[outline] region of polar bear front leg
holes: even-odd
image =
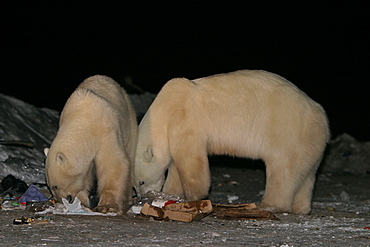
[[[126,204],[129,202],[130,198],[129,198],[131,186],[130,185],[131,178],[130,177],[131,172],[130,169],[129,161],[122,149],[113,147],[111,150],[100,150],[97,155],[95,160],[97,174],[99,202],[94,211],[105,213],[110,212],[115,212],[119,214],[124,213]]]
[[[178,172],[186,200],[193,201],[202,199],[208,195],[210,184],[210,173],[208,160],[207,153],[203,151],[191,149],[182,149],[181,152],[173,156],[173,160]]]
[[[172,161],[170,165],[169,165],[167,177],[164,185],[162,191],[169,194],[178,196],[183,197],[184,197],[184,193],[180,178],[179,173],[176,167]]]

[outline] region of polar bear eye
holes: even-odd
[[[56,185],[54,185],[52,186],[51,187],[52,190],[57,190],[58,188],[58,186]]]
[[[145,181],[141,181],[140,180],[139,185],[144,185],[145,183]]]

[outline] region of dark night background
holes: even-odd
[[[364,141],[370,141],[369,98],[369,60],[370,6],[369,1],[352,0],[347,3],[335,1],[267,1],[212,2],[194,1],[183,2],[169,1],[143,1],[139,4],[104,4],[64,3],[43,5],[37,1],[2,1],[0,9],[0,52],[1,66],[0,93],[13,96],[39,107],[46,107],[60,111],[70,94],[87,77],[96,74],[105,74],[122,83],[125,76],[130,74],[134,83],[147,91],[157,93],[165,82],[174,77],[186,77],[190,79],[241,69],[262,69],[276,73],[290,80],[326,109],[330,121],[333,138],[344,132]]]

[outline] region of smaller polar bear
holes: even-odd
[[[188,200],[198,200],[207,196],[210,186],[211,180],[207,154],[229,155],[264,160],[266,168],[266,184],[265,193],[259,207],[274,212],[284,212],[308,214],[311,209],[311,199],[316,173],[329,137],[328,121],[323,108],[287,80],[275,74],[263,71],[243,70],[230,73],[211,76],[191,81],[184,78],[173,79],[164,85],[139,125],[139,133],[134,171],[134,185],[139,195],[151,190],[156,190],[183,196]],[[165,173],[168,168],[168,174],[165,181]]]
[[[71,204],[76,196],[84,206],[90,207],[89,193],[92,189],[95,177],[97,181],[97,190],[99,198],[98,206],[93,211],[104,212],[115,212],[121,214],[126,210],[126,205],[130,202],[132,194],[132,170],[137,140],[137,125],[135,112],[128,95],[113,79],[105,76],[96,75],[88,78],[80,84],[67,101],[61,114],[58,132],[49,149],[45,149],[46,160],[45,167],[47,183],[56,199],[60,202],[62,198],[66,198]]]

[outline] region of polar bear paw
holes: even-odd
[[[117,207],[116,206],[108,205],[99,205],[92,210],[95,212],[108,213],[112,213],[123,214],[123,211]]]
[[[292,212],[291,208],[290,208],[286,206],[284,207],[280,206],[282,207],[273,206],[263,202],[262,202],[257,205],[258,208],[263,210],[268,211],[272,213],[290,213]]]

